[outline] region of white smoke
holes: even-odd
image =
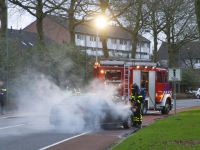
[[[25,78],[30,80],[29,84],[22,84],[25,90],[19,93],[19,99],[17,102],[18,112],[32,112],[42,116],[41,118],[37,120],[37,123],[42,122],[46,122],[40,127],[47,126],[51,129],[55,127],[49,123],[50,112],[51,108],[58,104],[62,105],[63,109],[60,109],[60,116],[63,122],[60,124],[54,125],[58,132],[65,133],[78,133],[85,132],[85,130],[92,130],[92,122],[87,122],[84,117],[84,115],[77,114],[77,107],[72,106],[73,104],[73,99],[71,99],[71,95],[65,92],[65,90],[61,89],[47,76],[34,70],[32,70],[21,76],[21,80]],[[102,99],[106,99],[107,102],[113,110],[113,114],[111,114],[114,119],[116,119],[120,116],[125,118],[127,113],[124,109],[125,105],[123,101],[120,103],[116,104],[112,102],[113,98],[113,94],[118,87],[115,85],[102,83],[97,80],[93,80],[88,86],[87,89],[89,89],[86,95],[95,95],[97,96],[92,96],[93,100],[86,104],[88,107],[84,107],[91,112],[91,114],[99,116],[103,119],[106,117],[104,110],[103,112],[104,107]],[[66,109],[64,104],[60,104],[62,100],[67,98],[72,105]],[[32,132],[38,131],[42,128],[36,128],[32,127]],[[35,117],[29,122],[36,122]],[[16,131],[15,134],[21,133]]]
[[[74,97],[66,94],[66,98],[60,103],[59,102],[55,105],[53,106],[53,110],[55,111],[59,111],[59,113],[51,113],[57,115],[59,115],[55,117],[60,119],[59,120],[62,122],[56,122],[55,126],[59,132],[70,133],[78,133],[83,132],[86,130],[93,130],[93,117],[98,116],[102,119],[105,119],[106,115],[106,112],[104,111],[105,103],[106,100],[106,102],[112,110],[110,111],[113,118],[111,119],[118,119],[119,117],[123,118],[127,117],[127,111],[125,111],[125,102],[118,103],[116,104],[112,101],[113,97],[113,93],[116,89],[116,87],[111,85],[110,84],[109,88],[105,86],[104,82],[103,84],[97,81],[98,80],[93,80],[90,85],[89,88],[90,86],[91,91],[84,94],[85,95],[90,97],[88,101],[86,100],[84,96],[78,96],[82,98],[79,99],[84,103],[77,102],[77,99],[74,99]],[[85,119],[85,117],[84,113],[89,113],[85,116],[92,118],[89,120]],[[86,116],[89,115],[90,113],[90,116]],[[104,102],[103,99],[105,100]]]

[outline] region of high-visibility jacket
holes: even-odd
[[[7,89],[5,87],[1,86],[0,89],[0,95],[6,95]]]
[[[73,88],[69,86],[67,87],[65,92],[67,93],[74,94],[81,94],[81,91],[79,87],[78,90],[75,88]]]
[[[143,101],[143,95],[140,94],[140,93],[136,93],[132,95],[131,98],[132,104],[133,102],[135,106],[141,105]]]
[[[74,89],[75,93],[73,94],[81,94],[81,91],[79,87],[78,90]]]

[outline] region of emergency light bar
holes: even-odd
[[[143,60],[132,59],[128,60],[100,60],[100,65],[106,66],[105,65],[121,66],[125,65],[136,66],[147,66],[156,67],[157,65],[157,63],[150,62],[149,60]]]
[[[100,65],[124,65],[124,61],[112,61],[106,60],[108,61],[105,60],[101,61],[100,59]]]

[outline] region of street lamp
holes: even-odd
[[[100,28],[104,28],[106,25],[107,21],[105,17],[100,16],[100,17],[97,18],[96,21],[97,32],[96,41],[96,63],[98,60],[98,29]]]

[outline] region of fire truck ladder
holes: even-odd
[[[130,96],[130,65],[128,65],[124,64],[124,94],[125,98],[128,98],[129,100]]]

